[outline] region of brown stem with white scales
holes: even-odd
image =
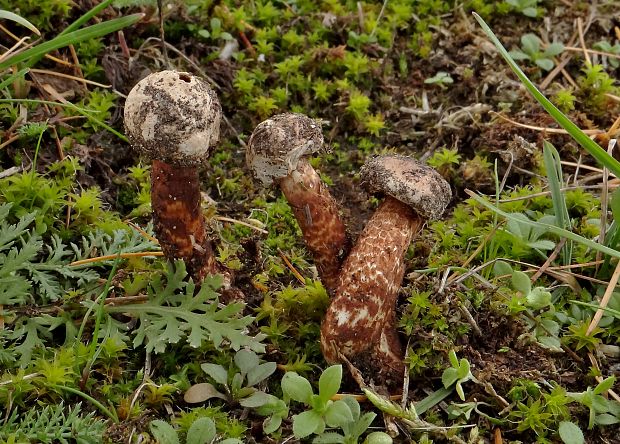
[[[207,236],[204,217],[201,208],[201,198],[198,171],[196,167],[186,167],[174,166],[158,160],[153,160],[151,175],[151,199],[155,233],[164,254],[170,260],[180,259],[185,262],[189,276],[193,278],[194,282],[200,282],[206,275],[218,273],[218,267],[214,257],[212,242]]]
[[[280,187],[291,207],[302,232],[306,246],[313,256],[321,280],[326,288],[331,292],[335,290],[338,279],[341,264],[350,249],[350,240],[346,233],[346,229],[339,215],[338,205],[317,173],[307,161],[302,159],[293,173],[279,180]]]
[[[388,196],[371,218],[342,266],[335,296],[322,323],[321,342],[323,353],[328,362],[339,362],[338,351],[350,360],[361,372],[390,385],[400,383],[404,374],[403,351],[396,329],[395,309],[398,293],[405,271],[404,257],[413,237],[422,227],[423,221],[409,206]]]

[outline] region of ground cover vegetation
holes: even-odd
[[[0,442],[159,443],[256,442],[378,443],[397,442],[617,442],[620,431],[620,291],[620,198],[616,140],[620,127],[620,38],[619,3],[539,0],[234,1],[62,0],[0,0]],[[266,188],[253,179],[244,162],[249,135],[262,120],[288,110],[317,118],[329,149],[310,160],[337,200],[352,239],[356,238],[379,203],[359,188],[359,168],[372,154],[410,154],[432,166],[452,185],[453,201],[441,220],[430,222],[409,247],[397,308],[398,331],[406,347],[404,389],[390,394],[372,384],[372,374],[352,377],[348,365],[328,365],[319,346],[320,324],[329,302],[290,206],[277,188]],[[163,259],[151,222],[150,165],[129,146],[122,120],[125,96],[146,74],[167,69],[185,70],[208,81],[222,104],[221,138],[200,175],[204,214],[219,263],[234,272],[242,299],[226,297],[221,276],[208,276],[198,284],[189,279],[185,264]],[[512,70],[471,12],[483,17],[528,77],[560,110],[543,109]],[[563,112],[583,133],[569,127],[558,111]]]

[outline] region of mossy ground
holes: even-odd
[[[264,189],[245,168],[244,146],[256,124],[278,112],[295,111],[320,119],[329,151],[312,160],[335,196],[354,239],[379,203],[360,188],[358,169],[371,154],[405,153],[430,163],[451,183],[455,198],[442,220],[430,223],[410,247],[397,312],[403,340],[408,345],[409,399],[417,402],[439,387],[450,349],[468,360],[478,383],[465,383],[466,404],[454,394],[424,414],[424,420],[438,426],[476,425],[476,429],[455,430],[454,435],[473,442],[559,442],[558,427],[563,420],[579,424],[589,442],[616,442],[617,424],[588,426],[588,409],[557,390],[579,393],[618,373],[619,318],[606,315],[593,335],[585,333],[595,310],[573,302],[598,303],[617,264],[576,243],[569,269],[553,251],[561,240],[547,233],[524,233],[468,198],[465,189],[497,197],[502,210],[537,220],[553,213],[542,155],[542,140],[548,140],[560,151],[567,187],[564,193],[574,231],[591,239],[600,235],[602,175],[594,163],[529,96],[476,24],[470,12],[479,11],[509,50],[519,48],[523,34],[536,33],[545,43],[562,42],[568,47],[552,61],[565,64],[563,72],[546,71],[528,59],[520,62],[528,76],[583,129],[613,130],[595,137],[604,149],[619,130],[614,124],[620,112],[617,57],[581,51],[577,22],[583,29],[585,48],[606,48],[605,53],[620,54],[619,2],[534,1],[538,15],[532,18],[510,2],[481,0],[313,1],[163,1],[163,29],[168,49],[163,51],[156,1],[120,1],[100,12],[97,21],[142,11],[146,15],[130,28],[50,53],[26,75],[3,88],[3,99],[33,99],[37,102],[1,101],[0,203],[10,203],[5,222],[12,225],[34,211],[23,235],[0,249],[8,268],[11,247],[20,248],[36,235],[31,257],[17,256],[26,265],[0,277],[0,285],[17,285],[11,276],[24,276],[25,289],[12,299],[2,299],[0,400],[6,412],[0,424],[0,440],[29,441],[12,428],[9,418],[35,407],[82,402],[82,415],[93,411],[97,420],[108,420],[92,399],[115,411],[118,422],[108,421],[90,441],[133,442],[148,438],[152,419],[165,419],[185,433],[196,417],[212,417],[220,437],[236,437],[245,442],[292,442],[290,417],[272,436],[262,433],[262,417],[232,402],[212,401],[200,407],[183,402],[183,393],[193,384],[212,380],[199,368],[205,361],[231,366],[233,352],[206,341],[192,349],[184,336],[158,355],[135,338],[139,315],[118,313],[97,321],[94,301],[139,303],[153,296],[152,282],[170,275],[162,258],[138,257],[114,261],[96,262],[71,275],[69,260],[157,248],[150,237],[149,166],[138,158],[126,141],[72,109],[41,102],[71,102],[123,134],[122,110],[125,95],[146,73],[171,68],[190,71],[209,80],[223,106],[222,139],[201,174],[205,214],[218,247],[218,260],[233,270],[246,299],[245,314],[256,316],[247,333],[266,335],[263,359],[306,375],[314,384],[325,365],[318,343],[320,321],[329,300],[316,275],[289,206],[276,189]],[[0,0],[0,9],[13,10],[36,25],[48,41],[97,2]],[[529,306],[507,276],[493,270],[493,260],[502,260],[533,275],[542,265],[545,272],[533,283],[552,292],[548,306]],[[28,30],[4,20],[0,38],[3,54]],[[423,442],[448,438],[405,428],[396,440]],[[33,270],[33,265],[57,275],[52,286]],[[281,397],[278,372],[269,379],[269,392]],[[50,256],[62,240],[68,253],[53,262]],[[353,381],[346,379],[341,391],[358,391]],[[608,307],[620,309],[617,292]],[[553,243],[551,249],[540,248],[542,239]],[[80,390],[88,399],[58,386]]]

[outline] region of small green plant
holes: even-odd
[[[458,359],[454,350],[451,350],[448,355],[451,366],[445,370],[442,375],[442,383],[446,389],[454,385],[455,389],[461,400],[465,400],[465,397],[462,384],[474,378],[470,371],[470,365],[466,358]]]
[[[237,402],[244,407],[258,407],[270,401],[269,395],[255,387],[267,379],[276,369],[276,362],[261,362],[257,354],[251,350],[241,349],[234,355],[234,362],[237,370],[230,371],[221,365],[210,363],[201,364],[202,369],[219,387],[223,388],[224,392],[218,391],[216,387],[208,383],[200,383],[189,388],[185,396],[186,400],[191,399],[191,402],[203,402],[213,397],[220,398],[229,402]]]
[[[606,95],[615,93],[618,89],[615,85],[615,79],[608,74],[604,69],[602,65],[598,64],[596,65],[588,65],[583,68],[583,75],[577,78],[577,83],[580,88],[578,92],[579,97],[590,112],[596,115],[599,115],[606,112],[606,105],[610,100]]]
[[[352,444],[358,444],[361,438],[370,426],[376,417],[376,413],[372,412],[361,414],[360,406],[356,399],[352,397],[346,396],[341,400],[346,403],[350,408],[353,420],[341,425],[342,433],[332,431],[323,433],[319,435],[313,440],[313,444],[329,444],[333,443]],[[361,442],[364,444],[392,444],[392,438],[387,434],[383,432],[372,432]]]
[[[620,55],[620,43],[616,43],[613,45],[607,41],[599,41],[593,45],[593,48],[600,51],[616,55]],[[620,65],[620,59],[612,57],[607,57],[607,63],[613,68],[618,68]]]
[[[369,110],[371,103],[371,99],[367,96],[361,92],[357,90],[353,90],[350,94],[349,99],[349,103],[345,109],[358,121],[363,121]]]
[[[311,409],[293,416],[293,432],[296,438],[301,439],[313,434],[322,434],[326,427],[339,427],[354,422],[354,418],[348,403],[340,399],[333,402],[332,397],[337,394],[340,387],[342,375],[342,365],[335,365],[326,369],[319,378],[319,393],[315,394],[308,380],[294,372],[289,372],[284,375],[281,383],[285,400],[289,399],[305,405]]]
[[[274,432],[280,427],[282,420],[288,417],[288,406],[280,399],[256,387],[265,383],[266,379],[276,371],[276,362],[261,362],[257,354],[251,350],[241,349],[234,355],[234,362],[236,369],[227,369],[217,364],[207,363],[201,364],[202,369],[219,387],[223,388],[223,393],[210,383],[201,383],[191,386],[185,393],[185,402],[196,403],[203,402],[213,398],[220,398],[229,403],[237,403],[243,407],[254,409],[260,416],[267,416],[263,424],[264,431],[269,434]]]
[[[454,79],[447,73],[443,71],[439,71],[433,76],[429,78],[425,79],[424,84],[436,84],[443,88],[450,84],[454,83]]]
[[[35,409],[30,409],[22,415],[17,415],[17,410],[5,421],[0,429],[0,441],[8,443],[36,442],[49,444],[61,442],[78,442],[86,444],[95,444],[103,442],[103,434],[105,430],[105,422],[94,417],[94,411],[83,416],[80,403],[68,408],[62,403],[54,405],[48,405]]]
[[[575,102],[577,99],[572,90],[566,88],[562,88],[557,91],[553,96],[553,101],[557,107],[561,110],[566,113],[575,109]]]
[[[155,420],[151,422],[149,427],[152,435],[159,444],[179,444],[182,442],[185,444],[208,444],[212,443],[223,444],[241,444],[244,442],[236,438],[218,439],[215,422],[211,418],[205,417],[199,417],[193,421],[183,439],[183,434],[167,422],[160,420]]]
[[[553,57],[563,52],[564,48],[563,44],[557,42],[550,44],[543,50],[541,49],[542,43],[539,37],[531,33],[526,33],[521,38],[521,48],[510,52],[511,57],[515,60],[528,60],[547,72],[552,69],[554,65]]]
[[[442,149],[437,151],[428,159],[427,164],[435,168],[443,177],[449,177],[455,173],[455,167],[459,165],[461,160],[461,156],[458,152],[458,149],[450,149],[444,146]]]
[[[528,315],[524,319],[526,323],[531,328],[531,335],[541,346],[554,351],[561,351],[561,344],[559,338],[560,330],[560,326],[554,318],[555,313],[551,301],[552,295],[546,288],[539,286],[532,288],[531,281],[528,275],[521,271],[515,270],[507,263],[503,261],[497,261],[494,265],[494,272],[497,277],[504,276],[510,276],[513,289],[519,293],[512,297],[508,304],[509,309],[514,313],[527,311]]]
[[[513,10],[522,14],[528,17],[534,18],[538,18],[541,14],[542,10],[539,6],[539,0],[505,0],[505,3],[510,6]]]
[[[620,423],[620,402],[606,398],[604,395],[608,390],[612,388],[616,380],[613,376],[601,381],[595,388],[589,387],[585,391],[580,393],[570,392],[567,394],[571,399],[588,408],[589,412],[588,421],[588,429],[592,429],[596,425],[611,425]]]

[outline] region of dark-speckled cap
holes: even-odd
[[[253,132],[248,143],[246,153],[246,163],[257,179],[266,185],[271,184],[273,180],[285,177],[295,170],[300,158],[318,151],[323,147],[323,137],[320,124],[313,119],[302,114],[294,113],[286,113],[277,115],[260,123]]]
[[[124,114],[126,133],[132,145],[142,154],[151,160],[156,159],[173,165],[184,166],[200,165],[205,162],[211,147],[219,141],[221,114],[221,108],[218,98],[207,82],[189,73],[169,70],[150,74],[135,85],[128,95],[125,105]]]
[[[394,155],[387,155],[374,157],[366,161],[360,172],[363,186],[371,193],[380,193],[388,195],[410,206],[422,217],[429,220],[438,219],[443,213],[450,201],[452,196],[451,189],[447,181],[434,169],[410,157]]]

